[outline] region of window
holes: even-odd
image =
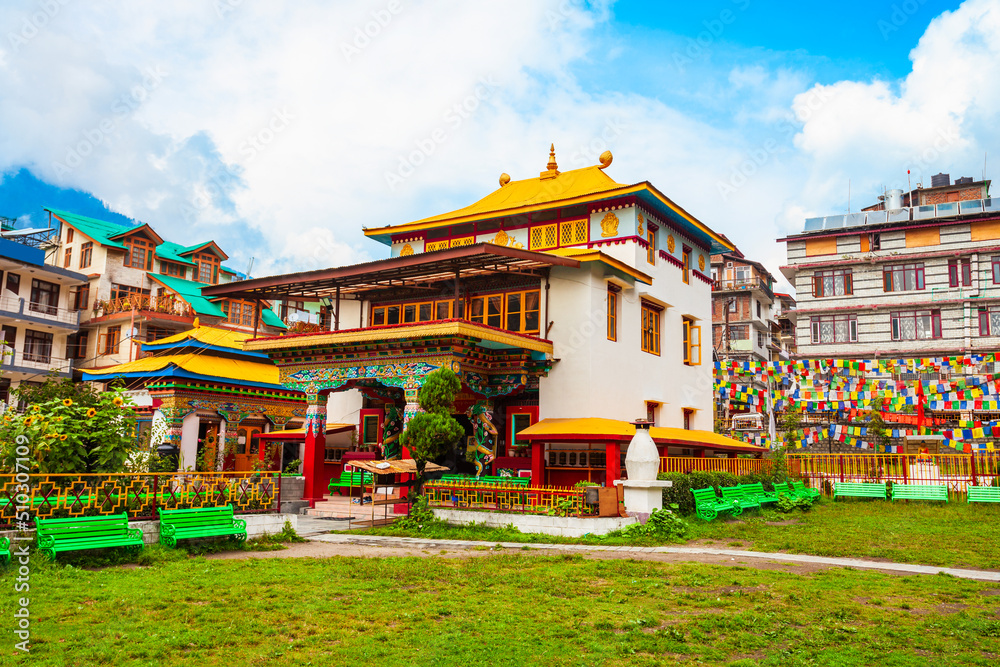
[[[655,265],[656,245],[656,240],[655,231],[647,228],[646,234],[647,246],[647,262],[651,265]]]
[[[682,279],[685,284],[690,284],[691,251],[691,248],[684,247],[682,255]]]
[[[607,339],[613,341],[617,341],[618,296],[619,289],[615,286],[609,284],[607,295]]]
[[[881,250],[881,244],[880,233],[873,233],[871,241],[871,248],[873,251],[877,250]]]
[[[751,278],[751,268],[748,266],[739,266],[734,268],[735,275],[735,279],[738,284],[741,284],[749,282]]]
[[[107,355],[112,354],[118,354],[121,341],[121,325],[108,327],[106,333],[100,335],[99,346],[99,353]]]
[[[728,301],[728,309],[730,313],[737,313],[737,299],[733,298]]]
[[[20,275],[12,272],[8,272],[7,275],[6,285],[6,289],[10,291],[15,295],[19,294],[20,279]]]
[[[171,336],[174,332],[168,329],[149,325],[146,325],[145,340],[147,342],[151,342],[163,339]]]
[[[949,281],[949,287],[957,287],[961,284],[963,286],[971,286],[971,260],[967,258],[965,259],[950,259],[948,265]]]
[[[536,250],[554,248],[557,244],[557,225],[553,223],[548,225],[539,226],[531,228],[529,238],[530,250]]]
[[[475,239],[472,235],[467,237],[454,239],[450,241],[450,248],[472,245],[475,243]]]
[[[838,269],[836,270],[816,271],[813,275],[813,296],[820,298],[824,297],[853,295],[853,280],[852,269]]]
[[[431,252],[445,249],[449,248],[449,240],[444,240],[442,241],[427,241],[425,244],[425,252]]]
[[[139,269],[152,270],[153,248],[153,244],[144,239],[134,237],[124,240],[125,249],[124,266]]]
[[[641,307],[641,347],[642,351],[659,356],[660,354],[660,314],[662,309],[659,307],[647,302],[642,302]]]
[[[573,221],[563,222],[559,224],[560,234],[560,245],[564,246],[585,243],[589,240],[589,219],[582,219]]]
[[[498,328],[502,328],[504,319],[503,316],[503,310],[504,300],[503,295],[491,295],[472,298],[470,304],[470,320],[479,323]]]
[[[184,279],[186,277],[186,267],[180,264],[174,262],[160,261],[160,274],[177,277]]]
[[[51,333],[35,331],[27,329],[25,335],[22,358],[26,361],[45,363],[49,363],[51,359],[53,336]]]
[[[217,284],[220,261],[218,258],[210,254],[202,253],[195,256],[195,261],[197,268],[194,275],[197,282],[208,284]]]
[[[255,304],[251,302],[236,300],[229,300],[228,321],[232,324],[240,326],[251,327],[254,325],[255,311]]]
[[[72,293],[72,297],[73,309],[77,311],[84,311],[88,309],[89,303],[89,293],[90,287],[89,284],[76,288]]]
[[[762,332],[758,332],[757,335],[757,346],[761,348],[765,347],[764,346],[764,336]]]
[[[686,430],[691,430],[691,426],[692,420],[694,414],[694,410],[689,408],[685,408],[682,410],[683,414],[683,428]]]
[[[524,438],[519,436],[520,432],[532,425],[533,417],[533,413],[511,413],[510,418],[511,447],[516,448],[527,447],[531,443]]]
[[[925,286],[924,281],[924,266],[922,262],[913,264],[888,265],[883,268],[883,283],[885,292],[893,292],[917,290],[923,290]]]
[[[506,330],[525,333],[535,333],[539,331],[540,291],[525,291],[527,292],[510,293],[506,294]]]
[[[74,234],[75,230],[73,228],[67,227],[66,240],[67,243],[72,243],[74,239]]]
[[[749,340],[749,325],[736,325],[729,327],[729,336],[730,340]]]
[[[59,291],[60,285],[37,279],[32,279],[29,310],[43,313],[51,315],[55,315],[58,310]]]
[[[942,334],[940,310],[924,310],[920,311],[900,312],[891,313],[892,340],[922,340],[940,338]]]
[[[1000,256],[993,256],[991,259],[993,282],[995,284],[1000,284]],[[8,290],[9,288],[9,279],[8,282]]]
[[[72,334],[67,337],[67,358],[77,360],[87,358],[87,348],[89,340],[89,333],[85,331],[81,331],[75,334]]]
[[[17,331],[16,327],[9,325],[2,325],[0,328],[0,345],[5,345],[10,347],[14,347]]]
[[[817,316],[811,317],[811,339],[813,344],[843,343],[852,342],[857,342],[857,325],[856,316],[850,315],[830,315],[828,316]]]
[[[979,321],[979,336],[989,336],[1000,335],[1000,304],[987,307],[981,307],[978,309]]]
[[[682,320],[683,331],[682,332],[683,354],[684,365],[696,366],[701,364],[701,327],[696,325],[694,320],[685,316]]]
[[[73,251],[72,247],[65,248],[64,257],[64,268],[70,268],[72,261],[72,257]]]
[[[92,262],[93,247],[93,243],[89,241],[81,244],[80,262],[79,267],[80,269],[89,268]]]
[[[762,318],[762,311],[761,304],[759,300],[757,300],[756,303],[756,309],[757,317],[758,319]]]
[[[362,437],[361,444],[366,445],[374,445],[379,443],[379,419],[378,415],[365,415],[362,420]]]

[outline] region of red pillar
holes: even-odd
[[[614,487],[614,481],[620,479],[621,475],[620,464],[620,444],[617,442],[606,442],[606,487]]]
[[[544,455],[544,442],[535,440],[531,444],[531,468],[532,472],[531,485],[538,487],[545,485],[544,470],[545,466]]]
[[[309,501],[310,507],[314,507],[317,500],[324,500],[326,489],[322,489],[322,479],[325,462],[326,402],[326,395],[308,396],[308,404],[305,427],[306,431],[304,450],[303,473],[305,479],[303,499]]]

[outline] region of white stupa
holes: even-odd
[[[628,446],[625,462],[628,479],[613,482],[624,487],[624,501],[626,513],[639,519],[644,523],[653,509],[662,509],[662,488],[673,486],[671,481],[660,481],[656,479],[660,466],[659,452],[650,435],[649,428],[653,423],[643,420],[633,421],[636,431]]]

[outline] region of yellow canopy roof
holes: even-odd
[[[101,369],[82,369],[83,374],[95,377],[85,378],[91,380],[102,378],[110,379],[115,376],[133,373],[150,373],[163,370],[173,365],[194,374],[218,377],[228,380],[279,385],[279,370],[274,364],[267,362],[261,363],[247,360],[223,358],[201,354],[191,353],[180,355],[151,356],[115,366]]]
[[[532,441],[556,442],[615,441],[629,441],[635,433],[635,427],[628,422],[603,418],[575,418],[553,419],[542,420],[518,433],[519,437]],[[712,449],[735,450],[759,453],[766,451],[764,448],[751,445],[711,432],[678,428],[654,426],[650,428],[650,434],[656,444],[675,444]]]
[[[276,438],[287,439],[295,439],[299,437],[305,438],[306,432],[306,428],[302,428],[278,430],[257,434],[260,439]],[[328,423],[326,426],[326,434],[333,434],[338,433],[355,428],[354,424],[340,423]]]
[[[158,339],[148,344],[155,345],[171,344],[193,339],[208,345],[229,348],[242,351],[243,341],[253,338],[252,334],[233,331],[214,327],[202,326],[196,326],[195,328],[164,338]]]
[[[603,263],[626,274],[639,281],[651,285],[654,279],[647,274],[629,266],[599,250],[579,247],[570,247],[568,248],[560,248],[544,251],[551,254],[569,257],[581,262],[591,262],[595,261]]]

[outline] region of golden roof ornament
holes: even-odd
[[[613,160],[613,156],[610,150],[606,150],[599,156],[600,166],[599,168],[603,170],[610,166]]]
[[[508,184],[511,180],[511,176],[505,172],[500,175],[499,182],[500,186],[502,187]]]
[[[547,179],[554,178],[560,174],[556,160],[554,146],[554,142],[550,147],[550,151],[549,160],[546,166],[548,171],[540,172],[540,179]]]

